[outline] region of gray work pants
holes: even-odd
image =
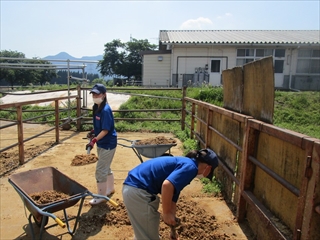
[[[133,228],[136,240],[159,240],[159,234],[160,214],[158,211],[160,200],[158,196],[151,194],[144,190],[126,185],[123,185],[122,193],[125,206],[127,210],[130,221]]]

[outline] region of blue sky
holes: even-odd
[[[104,49],[104,44],[115,39],[120,39],[124,42],[130,41],[130,37],[138,39],[147,39],[154,44],[158,44],[159,30],[319,30],[320,18],[320,11],[319,0],[307,1],[259,1],[255,0],[247,1],[141,1],[91,1],[87,0],[77,1],[36,0],[32,1],[0,0],[1,20],[0,46],[1,50],[8,50],[22,52],[29,58],[37,57],[41,58],[61,52],[66,52],[75,57],[103,55]]]

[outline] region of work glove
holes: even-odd
[[[91,149],[89,150],[93,149],[94,146],[97,141],[97,139],[96,138],[92,138],[88,144],[86,146],[86,150]]]
[[[87,134],[87,138],[91,139],[95,137],[94,129],[93,129]]]

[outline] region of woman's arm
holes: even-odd
[[[95,137],[97,141],[98,141],[108,134],[108,130],[103,130]]]
[[[163,218],[164,222],[169,225],[175,226],[176,224],[175,218],[176,208],[176,203],[172,201],[173,196],[174,192],[174,187],[172,183],[170,181],[166,180],[165,180],[162,185],[161,196],[162,196],[162,200]]]

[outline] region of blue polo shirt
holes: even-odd
[[[173,184],[174,188],[174,193],[172,201],[177,202],[179,196],[182,189],[189,184],[196,176],[198,172],[198,166],[196,161],[187,157],[178,156],[174,157],[170,156],[162,156],[144,162],[139,165],[130,171],[129,172],[127,177],[124,182],[124,184],[145,190],[151,194],[161,194],[161,190],[164,180],[168,180]]]
[[[114,119],[112,111],[109,105],[107,103],[104,108],[101,112],[94,114],[93,119],[93,123],[95,135],[96,136],[103,130],[108,130],[108,134],[101,139],[97,142],[97,146],[101,148],[108,149],[114,149],[117,145],[117,135],[114,124]]]

